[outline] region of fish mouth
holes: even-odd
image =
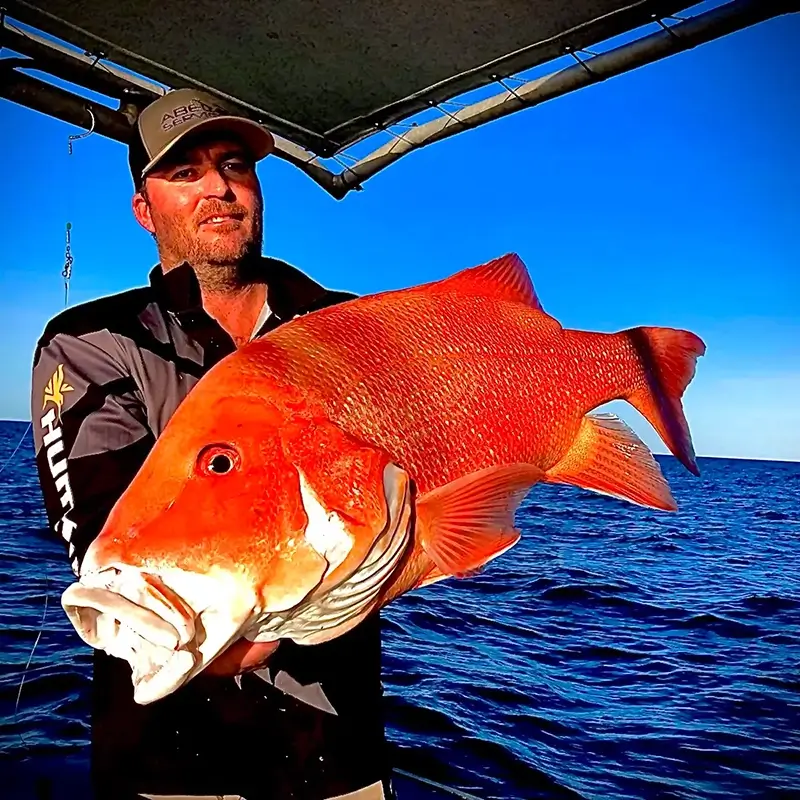
[[[151,703],[173,692],[201,671],[239,637],[253,615],[255,606],[255,592],[247,592],[240,581],[232,581],[229,576],[202,575],[181,570],[170,570],[168,575],[158,576],[127,565],[117,564],[89,571],[63,592],[61,600],[62,606],[80,637],[89,645],[128,662],[131,667],[135,702],[142,705]],[[214,598],[213,607],[207,598]]]

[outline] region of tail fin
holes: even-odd
[[[684,392],[694,376],[697,358],[705,353],[705,343],[697,336],[687,331],[668,328],[648,327],[637,327],[626,332],[640,357],[646,377],[646,385],[635,391],[627,400],[648,419],[669,449],[690,472],[699,475],[690,433],[681,402]]]

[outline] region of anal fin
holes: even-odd
[[[578,433],[569,451],[554,467],[547,471],[545,481],[552,483],[566,483],[645,506],[668,511],[676,510],[677,506],[659,466],[649,449],[627,425],[614,415],[599,414],[585,416]]]
[[[491,467],[471,474],[422,495],[417,502],[418,535],[421,546],[434,563],[440,574],[430,574],[426,583],[451,575],[463,576],[481,567],[507,550],[517,542],[520,534],[514,527],[514,513],[532,485],[543,479],[545,473],[536,466],[524,464]]]

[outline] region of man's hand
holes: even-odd
[[[265,666],[278,646],[279,642],[254,643],[242,638],[230,645],[226,651],[219,656],[202,672],[208,676],[229,677],[259,669]]]

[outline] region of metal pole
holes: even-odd
[[[145,100],[132,91],[127,103],[123,102],[119,111],[89,100],[51,84],[4,66],[4,60],[0,60],[0,96],[24,106],[86,130],[91,126],[94,114],[94,131],[105,137],[127,144],[140,107]],[[335,175],[324,167],[312,162],[314,156],[302,147],[276,135],[276,147],[274,155],[296,166],[337,199],[343,198],[352,187],[342,187],[335,184]],[[14,58],[14,66],[21,66]]]
[[[413,128],[404,133],[402,141],[394,140],[373,152],[336,177],[336,182],[346,189],[359,185],[409,152],[526,108],[535,106],[591,84],[605,80],[783,14],[800,10],[800,0],[735,0],[727,4],[657,32],[541,78],[536,79],[455,112]]]
[[[116,111],[99,103],[79,97],[67,91],[15,70],[6,70],[0,59],[0,96],[24,106],[84,129],[90,129],[92,121],[88,108],[95,117],[95,132],[112,139],[127,143],[130,137],[133,119],[121,111]]]

